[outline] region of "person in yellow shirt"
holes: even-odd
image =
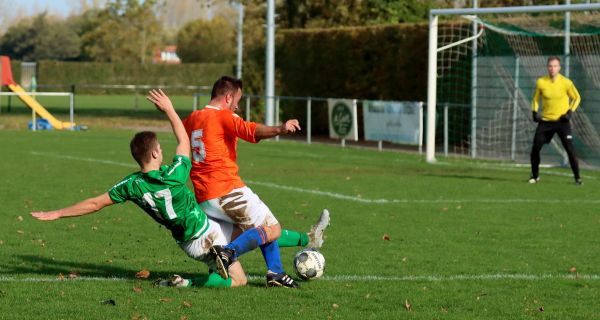
[[[559,73],[561,68],[560,64],[560,60],[557,56],[548,57],[547,64],[548,75],[537,79],[532,105],[532,110],[533,120],[538,123],[533,142],[531,153],[531,176],[528,183],[537,183],[539,179],[540,152],[543,146],[551,141],[555,133],[558,134],[562,144],[567,153],[572,171],[577,185],[582,185],[578,164],[573,144],[573,137],[570,122],[573,113],[578,107],[581,99],[579,93],[572,81]],[[538,101],[541,96],[542,102],[542,109],[540,113]]]

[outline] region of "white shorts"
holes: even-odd
[[[207,200],[199,204],[202,210],[210,217],[217,220],[234,224],[240,227],[242,231],[263,225],[268,226],[275,225],[279,223],[270,210],[250,188],[245,186],[233,190],[228,194],[218,198]]]
[[[196,260],[206,263],[210,268],[214,270],[214,259],[210,259],[209,254],[209,248],[214,245],[227,245],[231,240],[234,225],[227,222],[214,220],[208,217],[208,230],[198,238],[190,240],[186,242],[179,243],[179,245],[184,252],[190,257]]]

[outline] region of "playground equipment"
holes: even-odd
[[[29,107],[38,115],[42,118],[47,120],[51,124],[53,128],[61,130],[66,129],[71,130],[75,129],[75,123],[71,122],[63,122],[54,117],[48,110],[35,100],[18,84],[13,79],[9,56],[0,56],[1,72],[1,80],[0,85],[4,85],[17,95],[22,102]]]

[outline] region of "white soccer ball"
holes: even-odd
[[[304,280],[308,280],[318,278],[322,276],[325,268],[325,259],[323,255],[319,252],[313,249],[304,249],[296,254],[294,258],[294,269],[297,275]]]

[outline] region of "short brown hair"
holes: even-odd
[[[233,77],[227,76],[223,76],[215,82],[212,89],[211,95],[211,99],[223,96],[227,94],[235,94],[238,89],[242,91],[243,84],[241,79],[237,79]]]
[[[130,147],[131,153],[133,157],[136,161],[141,167],[144,163],[148,163],[150,159],[150,152],[155,148],[158,143],[157,137],[155,132],[149,131],[143,131],[135,134],[130,143]]]
[[[548,63],[554,60],[558,61],[560,65],[561,61],[560,58],[557,56],[551,56],[547,59],[547,63]]]

